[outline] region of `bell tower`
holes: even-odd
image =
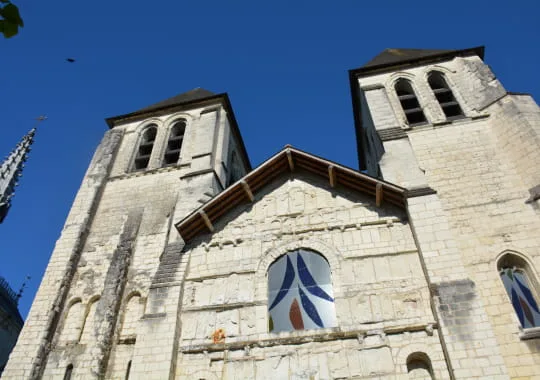
[[[526,369],[516,364],[512,355],[515,350],[531,358],[539,353],[538,348],[523,341],[537,335],[523,321],[521,308],[516,306],[514,296],[508,294],[501,278],[500,269],[511,251],[513,267],[527,268],[531,284],[535,283],[540,265],[540,242],[537,231],[540,227],[540,169],[540,109],[531,95],[507,91],[484,61],[484,47],[460,50],[387,49],[365,65],[349,72],[357,137],[360,170],[408,189],[408,211],[432,294],[432,303],[441,324],[448,363],[459,363],[461,354],[480,359],[480,346],[495,357],[501,356],[511,376],[534,376],[537,368]],[[484,369],[460,365],[461,369],[454,368],[457,377],[470,378],[465,370],[491,378],[488,366]],[[478,328],[481,319],[486,322],[481,333]],[[479,349],[475,353],[467,349],[472,345]],[[455,347],[462,347],[464,352],[457,352]],[[538,294],[538,286],[530,292]],[[524,265],[525,261],[537,264]]]
[[[250,164],[228,96],[198,88],[137,111],[106,119],[109,127],[91,162],[54,251],[23,330],[4,374],[4,378],[123,378],[151,365],[155,352],[170,358],[171,367],[175,362],[174,351],[184,272],[190,258],[180,254],[184,243],[173,227],[177,221],[251,170]],[[158,378],[167,378],[172,369],[162,367],[153,372]]]

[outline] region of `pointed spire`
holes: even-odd
[[[3,221],[11,205],[11,200],[15,193],[15,188],[18,184],[18,180],[22,175],[22,171],[24,167],[24,163],[28,157],[28,153],[30,152],[37,126],[29,131],[21,140],[0,165],[0,223]],[[46,119],[43,115],[36,119],[38,123]]]

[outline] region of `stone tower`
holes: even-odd
[[[539,109],[530,96],[506,92],[483,61],[483,47],[457,51],[388,49],[364,66],[350,72],[360,167],[366,174],[287,145],[252,171],[227,96],[197,89],[133,113],[106,120],[110,126],[91,163],[59,239],[19,341],[6,368],[5,379],[300,379],[482,379],[535,378],[540,371],[537,340],[540,335],[539,238]]]
[[[484,47],[455,51],[443,50],[387,49],[363,67],[349,71],[355,116],[360,166],[370,174],[406,188],[420,196],[409,200],[408,209],[422,253],[424,265],[438,312],[449,362],[457,378],[490,377],[500,372],[490,372],[489,366],[496,363],[494,349],[501,354],[509,377],[532,378],[540,373],[538,336],[540,323],[538,312],[540,256],[540,216],[538,200],[540,196],[540,109],[529,94],[508,92],[484,62]],[[509,269],[523,275],[530,289],[531,303],[508,283],[502,281]],[[476,358],[473,366],[458,358],[464,352],[453,352],[464,349],[468,358]],[[492,331],[479,331],[476,324],[482,321],[489,322]]]
[[[157,346],[160,356],[168,357],[171,364],[176,334],[168,330],[176,320],[176,315],[164,313],[166,305],[177,305],[182,293],[180,287],[187,266],[178,256],[183,244],[173,227],[173,222],[205,202],[251,169],[227,94],[217,94],[198,88],[132,113],[107,119],[110,128],[99,146],[87,171],[54,251],[16,349],[4,374],[4,378],[63,378],[67,373],[78,378],[123,378],[132,358],[144,356],[144,360],[133,363],[133,367],[154,363]],[[155,339],[161,329],[169,341]],[[144,313],[146,322],[135,326]],[[169,373],[170,368],[161,367],[162,373]]]

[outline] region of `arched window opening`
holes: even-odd
[[[511,254],[507,254],[500,259],[498,265],[499,274],[518,318],[522,327],[527,328],[540,327],[540,316],[538,290],[538,285],[531,269],[526,261],[518,256]]]
[[[135,336],[137,332],[137,324],[143,313],[143,305],[141,302],[141,297],[138,295],[133,295],[129,300],[125,308],[123,324],[122,323],[121,337],[128,337]]]
[[[463,117],[463,113],[459,104],[455,98],[444,77],[442,73],[438,72],[431,72],[428,78],[428,82],[447,119],[453,119]]]
[[[128,363],[126,371],[125,380],[129,380],[129,379],[130,372],[132,363],[131,359]]]
[[[73,365],[71,364],[69,364],[66,369],[63,379],[64,380],[71,380],[73,369]]]
[[[142,170],[148,167],[155,140],[157,133],[157,125],[153,124],[147,127],[142,136],[137,152],[134,162],[133,170]]]
[[[409,125],[415,125],[425,123],[426,119],[422,109],[415,94],[410,82],[404,79],[399,79],[395,85],[395,89],[406,117]]]
[[[416,352],[409,355],[407,359],[407,370],[409,379],[420,380],[430,380],[434,379],[433,372],[430,359],[425,353],[421,352]]]
[[[164,164],[165,166],[177,164],[179,159],[183,141],[186,125],[186,121],[182,119],[175,122],[171,129],[165,152],[164,157]]]
[[[270,267],[268,271],[269,331],[276,332],[335,327],[337,325],[330,267],[325,258],[319,254],[312,251],[301,249],[289,253],[277,259]]]
[[[68,310],[67,313],[62,330],[59,341],[60,344],[64,344],[69,343],[78,342],[81,335],[82,326],[84,313],[84,307],[79,299],[71,305]]]
[[[80,341],[84,344],[92,341],[95,328],[95,322],[96,310],[100,299],[96,299],[98,300],[93,301],[89,306],[88,312],[86,316],[85,321],[82,328],[82,332]]]

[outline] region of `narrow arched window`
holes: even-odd
[[[71,380],[73,370],[73,366],[74,365],[70,364],[66,367],[66,370],[64,375],[63,380]]]
[[[60,344],[73,343],[78,342],[81,335],[84,313],[84,306],[79,299],[71,304],[68,310],[60,336],[59,342]]]
[[[269,332],[274,332],[335,327],[337,325],[330,267],[325,258],[319,254],[312,251],[301,249],[289,253],[277,259],[270,267],[268,271]]]
[[[133,170],[142,170],[148,167],[151,155],[154,145],[157,133],[157,126],[154,124],[152,124],[146,128],[143,133],[138,148],[135,159],[134,158]]]
[[[407,119],[408,125],[414,125],[421,124],[426,122],[425,116],[416,96],[411,84],[408,80],[403,79],[399,79],[395,85],[395,89],[403,110]]]
[[[522,327],[525,328],[540,327],[540,314],[536,281],[531,269],[526,261],[518,256],[512,254],[508,254],[499,259],[499,272],[506,291],[508,295]]]
[[[425,353],[421,352],[416,352],[409,355],[407,359],[407,370],[409,379],[422,380],[433,380],[433,373],[430,359]]]
[[[177,164],[179,159],[183,141],[186,125],[186,121],[182,119],[175,122],[171,129],[168,140],[164,155],[164,164],[165,166]]]
[[[428,78],[428,82],[447,119],[453,119],[463,117],[463,113],[459,104],[455,98],[444,77],[442,73],[436,71],[430,73]]]

